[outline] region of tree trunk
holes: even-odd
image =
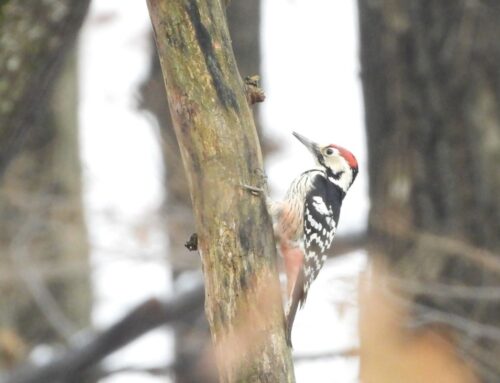
[[[78,326],[87,323],[89,315],[89,294],[86,239],[81,209],[76,118],[76,65],[73,57],[65,70],[64,79],[57,81],[68,49],[72,46],[89,4],[88,0],[61,0],[29,3],[15,0],[0,1],[0,234],[0,242],[2,306],[0,313],[0,355],[2,367],[9,367],[24,357],[32,346],[40,342],[51,342],[72,336],[72,322]],[[52,99],[57,105],[54,110],[48,107]],[[53,97],[56,82],[61,85]]]
[[[2,0],[0,4],[0,169],[0,178],[5,170],[9,161],[26,142],[47,110],[47,102],[67,51],[73,44],[87,11],[89,0],[62,0],[26,2],[21,0]]]
[[[152,64],[150,73],[148,78],[141,88],[142,100],[141,107],[153,113],[159,125],[161,137],[161,146],[165,171],[165,188],[166,196],[163,207],[165,215],[166,231],[168,238],[168,246],[167,255],[170,268],[175,282],[187,272],[200,269],[201,263],[199,255],[186,249],[185,243],[195,230],[194,218],[189,193],[185,192],[189,189],[181,157],[179,148],[168,110],[165,106],[166,96],[163,78],[157,53],[155,49],[152,53]],[[207,346],[210,342],[210,334],[205,316],[202,311],[200,316],[181,323],[173,323],[175,342],[175,358],[174,371],[176,383],[194,383],[202,381],[211,383],[201,367],[201,361],[207,358]]]
[[[234,60],[223,8],[219,1],[198,1],[150,0],[148,3],[166,86],[171,113],[186,172],[195,214],[196,228],[205,277],[206,297],[206,312],[212,334],[221,381],[280,382],[294,380],[291,356],[284,339],[283,314],[275,262],[275,248],[271,224],[263,198],[251,195],[239,185],[261,183],[262,159],[250,108],[247,102],[242,81]]]
[[[498,3],[491,1],[440,0],[380,1],[359,0],[360,12],[362,74],[368,135],[371,209],[369,226],[371,235],[378,243],[392,271],[400,278],[396,288],[413,297],[412,321],[419,324],[444,325],[453,331],[459,353],[475,366],[475,372],[485,382],[497,381],[500,374],[500,336],[499,301],[481,299],[481,288],[498,282],[500,239],[500,155],[500,47],[498,40],[500,29]],[[468,294],[458,294],[457,286],[465,288]]]
[[[232,0],[226,10],[227,21],[233,49],[240,75],[244,77],[261,74],[260,34],[261,8],[261,0],[255,0],[251,1],[245,0]],[[269,140],[263,139],[264,135],[262,131],[259,113],[259,108],[254,108],[253,112],[255,124],[257,128],[257,132],[260,138],[261,146],[264,156],[274,149],[274,143],[270,143]]]
[[[165,106],[166,94],[160,65],[156,51],[153,52],[151,71],[141,90],[143,98],[141,107],[148,110],[155,115],[160,127],[162,147],[165,169],[165,178],[166,200],[164,205],[169,243],[168,257],[174,278],[182,277],[185,271],[199,270],[201,264],[199,256],[195,253],[189,253],[184,245],[195,229],[190,197],[186,192],[188,185],[175,135],[168,110]],[[234,0],[227,10],[228,25],[231,32],[232,44],[240,72],[244,75],[260,74],[260,1]],[[194,383],[207,378],[199,363],[207,358],[207,345],[210,335],[207,320],[203,316],[188,324],[174,324],[176,353],[175,378],[176,383]],[[254,109],[255,120],[258,125],[258,109]]]
[[[24,344],[26,352],[36,344],[45,343],[67,343],[77,330],[89,324],[91,306],[87,240],[82,209],[77,120],[77,83],[76,60],[73,54],[65,65],[52,96],[48,96],[50,105],[47,117],[36,129],[30,139],[30,146],[17,154],[10,162],[4,173],[0,196],[0,255],[2,266],[0,289],[2,297],[2,307],[0,315],[0,326]],[[4,351],[4,366],[9,366],[25,356],[24,351],[15,356],[7,344],[0,344]]]

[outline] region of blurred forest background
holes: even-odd
[[[296,364],[309,363],[308,375],[296,381],[359,382],[370,382],[500,382],[500,101],[500,7],[495,0],[358,0],[360,74],[364,99],[367,160],[361,170],[369,179],[370,211],[364,230],[340,234],[335,255],[356,251],[368,254],[368,265],[354,257],[341,260],[363,270],[357,298],[346,297],[336,307],[339,319],[346,304],[359,308],[359,320],[351,320],[351,326],[359,325],[359,333],[345,350],[332,343],[309,353],[295,353]],[[135,226],[136,254],[118,254],[116,258],[147,258],[162,266],[151,294],[162,299],[148,300],[114,320],[118,327],[96,315],[98,283],[105,288],[123,282],[123,301],[142,288],[143,279],[130,277],[118,283],[120,267],[107,260],[111,272],[98,282],[92,252],[96,237],[108,234],[121,240],[108,226],[107,232],[93,233],[81,162],[80,101],[79,62],[94,58],[79,56],[86,50],[77,48],[78,37],[89,8],[90,0],[61,0],[33,1],[3,0],[0,7],[0,382],[110,382],[120,375],[125,382],[204,382],[217,381],[203,305],[198,295],[183,295],[186,287],[201,280],[199,256],[184,249],[185,242],[195,230],[184,172],[167,108],[164,86],[156,51],[152,48],[144,76],[136,87],[136,109],[147,116],[157,133],[158,159],[164,172],[157,180],[165,196],[159,212],[143,218],[144,225]],[[261,27],[262,2],[232,0],[226,13],[241,76],[262,73],[262,48],[267,38]],[[141,352],[145,365],[101,363],[106,356],[145,333],[173,319],[163,311],[163,299],[177,304],[176,297],[184,297],[197,308],[177,319],[163,342],[165,351]],[[265,156],[277,156],[284,145],[258,123]],[[286,92],[297,92],[296,82],[307,82],[307,74],[321,64],[311,61],[305,72],[289,78]],[[301,102],[340,108],[335,101],[296,94]],[[93,23],[105,24],[115,15],[103,12]],[[314,23],[314,0],[310,6],[307,23]],[[132,161],[145,154],[128,147]],[[146,230],[151,221],[161,228],[161,233]],[[130,173],[115,162],[116,170],[126,178]],[[336,54],[336,45],[317,47]],[[115,147],[100,148],[112,158]],[[121,191],[115,190],[110,200],[122,198]],[[323,370],[324,364],[334,364],[335,370]],[[256,121],[262,121],[258,108],[254,108]],[[355,368],[355,377],[341,371]],[[121,140],[119,128],[115,138],[117,147]],[[132,192],[141,194],[139,183]],[[118,71],[125,77],[130,68]]]

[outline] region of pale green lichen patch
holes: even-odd
[[[11,72],[17,71],[19,69],[21,62],[20,64],[20,60],[18,56],[12,56],[8,58],[6,62],[6,69]]]

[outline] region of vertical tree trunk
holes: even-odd
[[[38,122],[47,110],[47,102],[66,53],[71,48],[88,9],[89,0],[60,0],[27,2],[20,0],[2,0],[0,4],[0,169],[1,177],[9,161],[23,146],[33,130],[37,128]]]
[[[71,324],[65,318],[66,314],[77,323],[87,321],[89,310],[87,276],[61,275],[68,264],[64,259],[70,256],[74,273],[86,272],[86,246],[80,202],[79,173],[77,149],[76,113],[74,60],[68,65],[63,86],[56,97],[59,104],[57,111],[48,111],[54,87],[67,51],[72,45],[88,8],[89,0],[60,0],[28,3],[16,0],[0,1],[0,242],[2,306],[0,313],[0,344],[2,364],[8,366],[17,362],[34,343],[49,342],[69,336]]]
[[[27,352],[35,344],[65,342],[80,328],[88,325],[90,317],[90,291],[87,241],[82,209],[77,120],[77,77],[75,56],[71,54],[56,84],[52,97],[48,96],[50,105],[47,117],[33,132],[30,139],[30,146],[17,154],[11,161],[4,174],[0,191],[0,257],[2,261],[2,269],[0,287],[2,302],[0,325],[4,330],[10,330],[25,343]]]
[[[476,371],[485,382],[497,381],[499,374],[500,342],[487,329],[500,329],[499,302],[472,296],[465,298],[450,293],[456,285],[468,288],[470,292],[498,282],[498,268],[495,272],[490,266],[500,263],[500,171],[500,47],[498,40],[500,29],[498,3],[491,1],[440,0],[380,1],[359,0],[360,12],[362,73],[369,149],[371,210],[370,215],[370,233],[382,247],[393,272],[403,279],[398,287],[414,297],[413,318],[421,323],[446,325],[455,332],[459,352],[475,365]]]
[[[262,198],[253,196],[241,188],[240,184],[258,184],[262,167],[259,147],[251,112],[246,100],[241,79],[234,61],[223,9],[219,1],[198,1],[150,0],[148,2],[166,85],[170,108],[187,175],[193,204],[206,285],[206,311],[214,342],[221,382],[249,381],[262,382],[293,381],[293,370],[290,353],[284,339],[283,314],[275,264],[275,249],[270,221]]]
[[[255,0],[251,1],[243,0],[232,0],[226,10],[227,21],[233,49],[239,71],[243,77],[257,75],[261,74],[260,36],[261,6],[261,0]],[[260,139],[262,149],[264,156],[269,153],[271,148],[266,140],[261,139],[263,136],[259,114],[259,108],[253,108],[254,119]]]
[[[161,69],[156,51],[153,51],[151,71],[148,78],[142,87],[141,92],[143,97],[142,106],[154,114],[159,124],[162,140],[162,149],[165,167],[165,180],[166,199],[164,207],[166,215],[167,233],[169,240],[168,257],[175,280],[186,271],[198,270],[201,264],[199,256],[195,253],[189,253],[184,244],[195,229],[190,197],[186,192],[188,185],[175,135],[168,110],[165,106],[166,94]],[[228,24],[231,32],[232,44],[240,73],[247,75],[260,73],[260,1],[233,0],[227,11]],[[175,379],[176,383],[193,383],[208,379],[201,366],[201,361],[207,359],[207,344],[210,340],[208,325],[204,316],[200,318],[195,318],[191,324],[182,323],[174,325],[176,354]],[[258,108],[253,110],[255,119],[258,125]]]

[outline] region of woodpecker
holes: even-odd
[[[287,343],[291,346],[291,332],[297,309],[304,305],[310,286],[317,276],[332,246],[333,239],[337,228],[342,202],[347,192],[357,176],[358,170],[357,160],[351,152],[337,145],[332,144],[321,146],[294,132],[293,134],[313,155],[317,166],[302,173],[291,184],[283,201],[270,203],[270,210],[275,222],[275,233],[279,243],[280,252],[284,258],[285,268],[287,274],[289,302],[286,312]]]

